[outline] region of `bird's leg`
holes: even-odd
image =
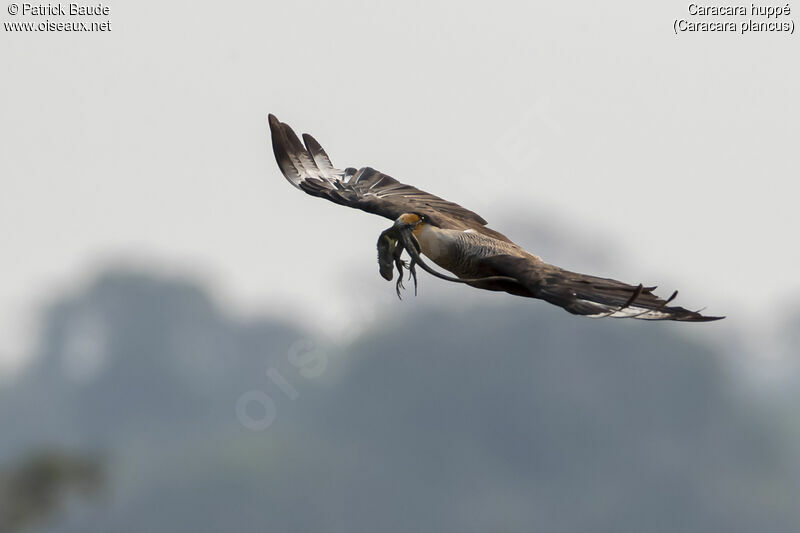
[[[397,266],[399,271],[399,275],[396,284],[396,291],[398,298],[402,300],[401,289],[405,290],[403,283],[404,273],[402,269],[405,263],[404,261],[398,261]]]
[[[396,284],[396,291],[399,298],[402,299],[400,291],[401,289],[405,289],[403,282],[404,274],[403,269],[406,265],[405,261],[399,260],[395,263],[399,272],[398,278]]]
[[[408,268],[410,273],[409,275],[409,279],[413,278],[414,284],[415,296],[417,296],[417,288],[418,284],[416,270],[416,260],[412,257],[409,264]]]
[[[404,272],[404,268],[407,268],[406,262],[401,259],[402,254],[404,250],[404,247],[402,243],[398,242],[393,252],[393,258],[394,264],[398,272],[398,279],[396,283],[396,291],[399,298],[402,299],[401,295],[400,290],[405,288],[403,284]]]
[[[402,243],[398,242],[393,252],[393,258],[394,264],[398,272],[398,274],[401,278],[404,277],[404,268],[407,268],[407,262],[401,259],[402,254],[405,248]]]

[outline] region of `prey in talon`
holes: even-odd
[[[379,269],[381,276],[388,281],[392,281],[394,269],[398,271],[398,278],[396,284],[396,291],[398,298],[402,299],[401,289],[405,289],[403,284],[404,272],[404,268],[410,271],[410,280],[413,276],[415,296],[417,292],[417,280],[415,268],[415,262],[412,257],[410,263],[405,261],[401,257],[405,247],[400,241],[404,239],[400,235],[400,230],[396,226],[392,226],[380,234],[377,244]]]

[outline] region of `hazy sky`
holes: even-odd
[[[405,2],[268,2],[203,4],[196,2],[110,2],[110,33],[0,33],[0,177],[3,187],[0,196],[0,364],[19,362],[38,306],[108,263],[134,262],[209,279],[231,306],[309,317],[330,330],[345,328],[356,307],[362,315],[395,304],[393,288],[378,278],[374,242],[388,221],[311,198],[292,188],[279,173],[268,141],[267,112],[316,137],[339,166],[370,166],[480,212],[492,225],[537,253],[537,244],[523,239],[531,230],[578,235],[576,241],[612,246],[612,257],[602,264],[545,256],[551,262],[635,282],[642,280],[682,289],[680,303],[731,316],[727,328],[770,323],[800,300],[797,192],[800,121],[800,37],[783,34],[673,34],[673,20],[686,17],[687,2]],[[0,21],[43,20],[37,17],[9,16],[4,5]],[[445,287],[431,293],[445,298],[464,287]],[[476,304],[495,302],[499,295],[470,296]]]

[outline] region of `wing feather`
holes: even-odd
[[[459,205],[401,182],[370,167],[364,167],[357,170],[350,168],[342,170],[336,168],[320,144],[311,135],[303,134],[304,145],[287,124],[281,122],[273,115],[269,115],[269,123],[271,131],[273,150],[280,169],[288,181],[308,194],[330,200],[338,204],[358,209],[394,220],[404,213],[426,214],[431,223],[440,227],[455,229],[472,229],[505,241],[509,240],[501,234],[485,227],[486,221],[477,214]]]
[[[497,275],[515,278],[523,289],[500,285],[497,289],[520,295],[541,299],[558,306],[573,314],[596,317],[632,318],[650,320],[692,321],[697,322],[718,320],[724,317],[704,316],[698,312],[669,304],[678,292],[665,300],[654,294],[655,287],[634,286],[617,280],[568,271],[547,263],[534,256],[499,255],[482,259],[481,275]]]

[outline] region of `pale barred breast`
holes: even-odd
[[[424,254],[440,266],[462,277],[470,277],[476,263],[485,257],[501,255],[531,256],[524,249],[512,243],[496,239],[471,230],[463,231],[437,228],[427,225],[414,232]]]
[[[457,232],[455,236],[461,255],[478,258],[503,254],[514,255],[527,255],[527,252],[519,246],[513,243],[499,240],[472,230]]]

